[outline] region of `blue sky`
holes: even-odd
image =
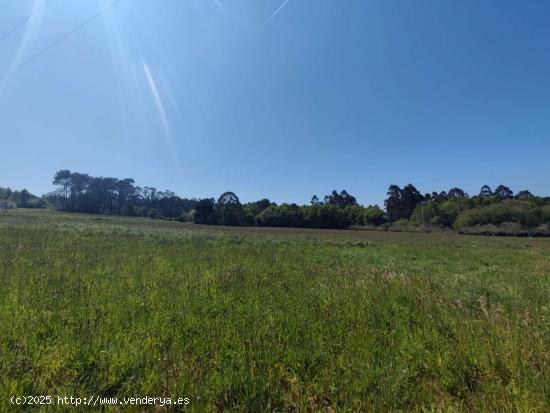
[[[51,179],[56,169],[69,169],[96,175],[134,178],[138,184],[173,190],[181,196],[216,196],[227,190],[233,190],[245,201],[268,197],[275,201],[307,203],[314,193],[322,196],[334,188],[348,190],[362,203],[382,203],[389,185],[414,183],[420,191],[446,190],[455,185],[475,194],[483,184],[506,184],[516,191],[525,188],[550,196],[550,1],[451,0],[291,0],[273,17],[283,0],[123,0],[120,4],[37,59],[0,82],[0,186],[23,187],[40,194],[52,190]],[[42,11],[0,44],[0,77],[108,4],[109,0],[51,0]],[[0,21],[0,36],[45,0],[4,1]]]

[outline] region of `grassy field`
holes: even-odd
[[[451,235],[251,228],[219,228],[155,220],[17,210],[0,215],[0,411],[27,411],[29,407],[9,405],[12,395],[137,396],[190,397],[185,411],[261,411],[490,412],[550,412],[550,240],[486,238]],[[104,411],[145,411],[145,407],[124,408],[110,406]],[[66,411],[94,411],[82,406]],[[48,411],[63,410],[57,405]]]

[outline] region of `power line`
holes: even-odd
[[[12,75],[17,71],[35,60],[47,52],[90,23],[115,6],[123,0],[115,0],[107,6],[102,9],[92,16],[78,25],[68,32],[64,34],[53,42],[30,57],[22,62],[14,68],[3,75],[5,76],[0,77],[0,82]]]
[[[46,0],[38,7],[34,10],[27,16],[10,29],[4,34],[0,37],[0,43],[3,41],[10,35],[22,26],[33,17],[33,16],[46,7],[46,5],[52,1],[53,0]]]

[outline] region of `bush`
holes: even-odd
[[[436,206],[434,202],[429,202],[424,205],[420,204],[416,207],[410,219],[411,223],[418,225],[427,224],[431,223],[438,215],[438,211]]]
[[[346,208],[346,212],[349,220],[352,225],[359,225],[361,226],[365,224],[365,219],[364,210],[361,206],[355,205]]]
[[[461,212],[469,209],[473,206],[472,201],[468,198],[451,198],[441,203],[437,208],[437,215],[431,219],[433,224],[449,227],[453,227],[456,220]]]
[[[364,220],[365,224],[368,224],[378,226],[383,224],[387,222],[384,211],[380,207],[376,206],[368,206],[364,211]]]
[[[301,208],[293,204],[283,204],[279,206],[272,205],[262,211],[257,217],[256,221],[259,226],[282,227],[304,227],[304,217]]]
[[[484,225],[491,224],[498,225],[506,222],[513,223],[518,223],[525,227],[530,228],[535,227],[550,220],[550,209],[548,206],[536,208],[533,203],[516,200],[511,200],[495,204],[491,204],[474,208],[461,212],[457,218],[454,225],[455,229],[460,229],[477,225]]]
[[[407,226],[411,223],[410,222],[409,220],[405,218],[401,218],[393,223],[393,225],[400,226]]]
[[[241,208],[234,207],[224,207],[216,209],[215,215],[216,217],[216,222],[221,225],[234,226],[239,226],[243,224],[244,218],[244,214]]]
[[[333,229],[342,228],[346,228],[350,226],[352,222],[346,210],[333,205],[323,204],[325,205],[315,205],[305,208],[304,215],[305,222],[308,227],[315,228],[328,228],[326,229],[335,228]]]

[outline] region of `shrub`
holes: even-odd
[[[355,205],[345,208],[348,215],[349,220],[352,225],[361,225],[361,226],[365,224],[365,219],[364,210],[361,206]]]
[[[333,205],[323,204],[325,205],[315,205],[305,208],[304,217],[305,222],[308,227],[317,228],[348,228],[352,223],[349,216],[346,212],[346,210]]]
[[[365,224],[376,225],[376,226],[381,225],[387,222],[384,211],[380,207],[376,206],[368,206],[364,211],[364,220]]]
[[[438,211],[436,206],[434,202],[429,202],[424,205],[420,204],[416,207],[410,219],[411,223],[419,225],[424,224],[432,223],[432,220],[437,217]]]
[[[498,225],[507,222],[514,223],[518,223],[525,227],[531,228],[548,221],[544,220],[550,218],[550,208],[544,207],[536,208],[533,203],[516,200],[512,200],[495,204],[490,204],[485,206],[481,206],[461,212],[454,223],[455,229],[461,229],[470,226],[492,224]]]
[[[256,221],[259,226],[282,227],[300,227],[304,226],[304,219],[301,208],[294,204],[283,204],[279,206],[272,205],[262,211],[257,217]]]

